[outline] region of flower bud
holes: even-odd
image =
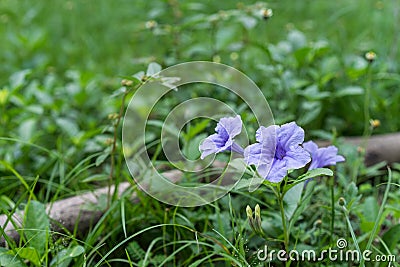
[[[252,210],[248,204],[246,208],[247,217],[250,219],[251,218],[252,219],[253,218],[253,214]]]
[[[120,115],[116,113],[112,113],[108,115],[108,119],[110,120],[114,120],[118,118],[119,116]]]
[[[231,60],[235,61],[236,60],[239,58],[239,54],[236,52],[232,52],[230,55]]]
[[[365,55],[365,59],[370,63],[372,63],[376,58],[376,53],[375,53],[371,51],[367,52]]]
[[[261,11],[261,15],[264,20],[267,20],[273,16],[273,12],[272,9],[262,9]]]
[[[263,232],[263,231],[261,227],[261,217],[260,206],[257,204],[255,207],[255,219],[254,223],[255,231],[260,234],[264,233]]]
[[[115,141],[111,138],[107,138],[104,142],[107,146],[109,146],[113,144],[114,142]]]
[[[132,86],[133,82],[133,81],[127,79],[123,79],[121,82],[121,85],[124,86]]]
[[[380,120],[376,119],[372,120],[370,120],[370,124],[372,128],[376,128],[380,126],[381,122],[380,124]]]
[[[344,198],[342,197],[340,197],[339,200],[339,205],[341,206],[345,206],[346,204],[346,202]]]
[[[256,204],[255,209],[255,216],[257,217],[261,217],[260,212],[260,208],[259,204]]]
[[[156,21],[152,20],[149,20],[151,21],[147,21],[145,24],[145,26],[147,29],[151,29],[150,30],[155,28],[156,26],[157,28],[158,23]]]
[[[221,57],[218,55],[214,55],[212,59],[214,61],[212,62],[219,63],[221,62]]]
[[[360,154],[364,154],[365,152],[365,148],[364,148],[360,146],[357,147],[357,152]]]

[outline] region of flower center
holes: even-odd
[[[278,141],[277,147],[276,145],[275,158],[278,159],[283,159],[285,157],[286,153],[285,149],[282,146]]]

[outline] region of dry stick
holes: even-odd
[[[108,194],[108,187],[98,189],[92,192],[56,201],[47,205],[47,211],[49,216],[53,221],[57,222],[71,232],[74,230],[75,225],[77,225],[79,232],[83,233],[99,220],[105,211],[96,211],[88,210],[84,207],[89,203],[97,204],[99,195]],[[383,161],[389,163],[400,162],[400,133],[394,133],[392,134],[378,135],[370,137],[366,151],[366,156],[365,161],[368,166]],[[0,215],[0,225],[9,238],[18,242],[19,235],[14,226],[8,219],[7,215]],[[166,178],[175,183],[180,180],[182,174],[179,170],[175,170],[162,173]],[[116,193],[114,186],[110,187],[110,193],[120,195],[131,186],[128,182],[119,184]],[[23,210],[13,214],[12,219],[18,228],[20,228],[24,219]],[[363,141],[363,137],[352,137],[345,138],[345,142],[357,146]],[[3,236],[0,237],[0,246],[5,246],[6,242]],[[329,142],[322,142],[316,142],[322,146],[329,145]],[[56,226],[51,230],[60,231],[60,227]],[[132,197],[137,201],[137,197],[134,193]]]

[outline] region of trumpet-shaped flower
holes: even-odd
[[[234,137],[240,134],[242,127],[242,123],[241,119],[239,115],[235,117],[231,117],[221,118],[217,125],[215,129],[216,133],[208,137],[201,143],[199,147],[201,154],[201,159],[203,159],[207,156],[211,154],[226,151],[233,151],[243,155],[243,149],[241,146],[234,142]]]
[[[275,125],[267,127],[261,126],[256,133],[256,140],[258,143],[248,146],[244,151],[244,157],[247,164],[256,166],[259,174],[269,181],[276,183],[280,182],[287,175],[287,171],[291,169],[298,169],[303,167],[311,160],[310,155],[301,145],[304,140],[304,130],[294,122],[293,122],[282,125],[281,127]]]
[[[320,168],[333,165],[336,165],[337,162],[342,162],[346,160],[343,156],[336,154],[338,153],[338,149],[334,146],[330,146],[322,148],[318,148],[317,144],[312,141],[309,141],[305,143],[304,142],[303,146],[311,155],[312,160],[309,169],[313,169]]]

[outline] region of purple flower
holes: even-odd
[[[312,160],[310,166],[309,165],[309,170],[313,169],[320,168],[332,165],[336,165],[337,162],[342,162],[346,160],[343,156],[336,154],[338,153],[338,149],[334,146],[330,146],[322,148],[318,148],[317,144],[312,141],[309,141],[305,143],[304,142],[303,146],[311,155]]]
[[[281,181],[287,175],[287,171],[291,169],[298,169],[304,167],[311,159],[309,153],[300,146],[304,140],[304,130],[294,122],[293,122],[282,125],[281,127],[275,125],[267,127],[268,128],[261,126],[256,133],[256,139],[258,143],[248,146],[244,151],[244,157],[247,164],[256,166],[259,174],[269,181],[277,183]]]
[[[239,115],[235,117],[231,117],[221,118],[217,125],[215,129],[216,133],[208,137],[201,143],[199,147],[201,154],[201,159],[203,159],[210,154],[222,152],[227,150],[231,150],[238,153],[243,155],[243,149],[241,146],[234,142],[233,138],[239,134],[240,134],[242,127],[242,123],[241,119]]]

